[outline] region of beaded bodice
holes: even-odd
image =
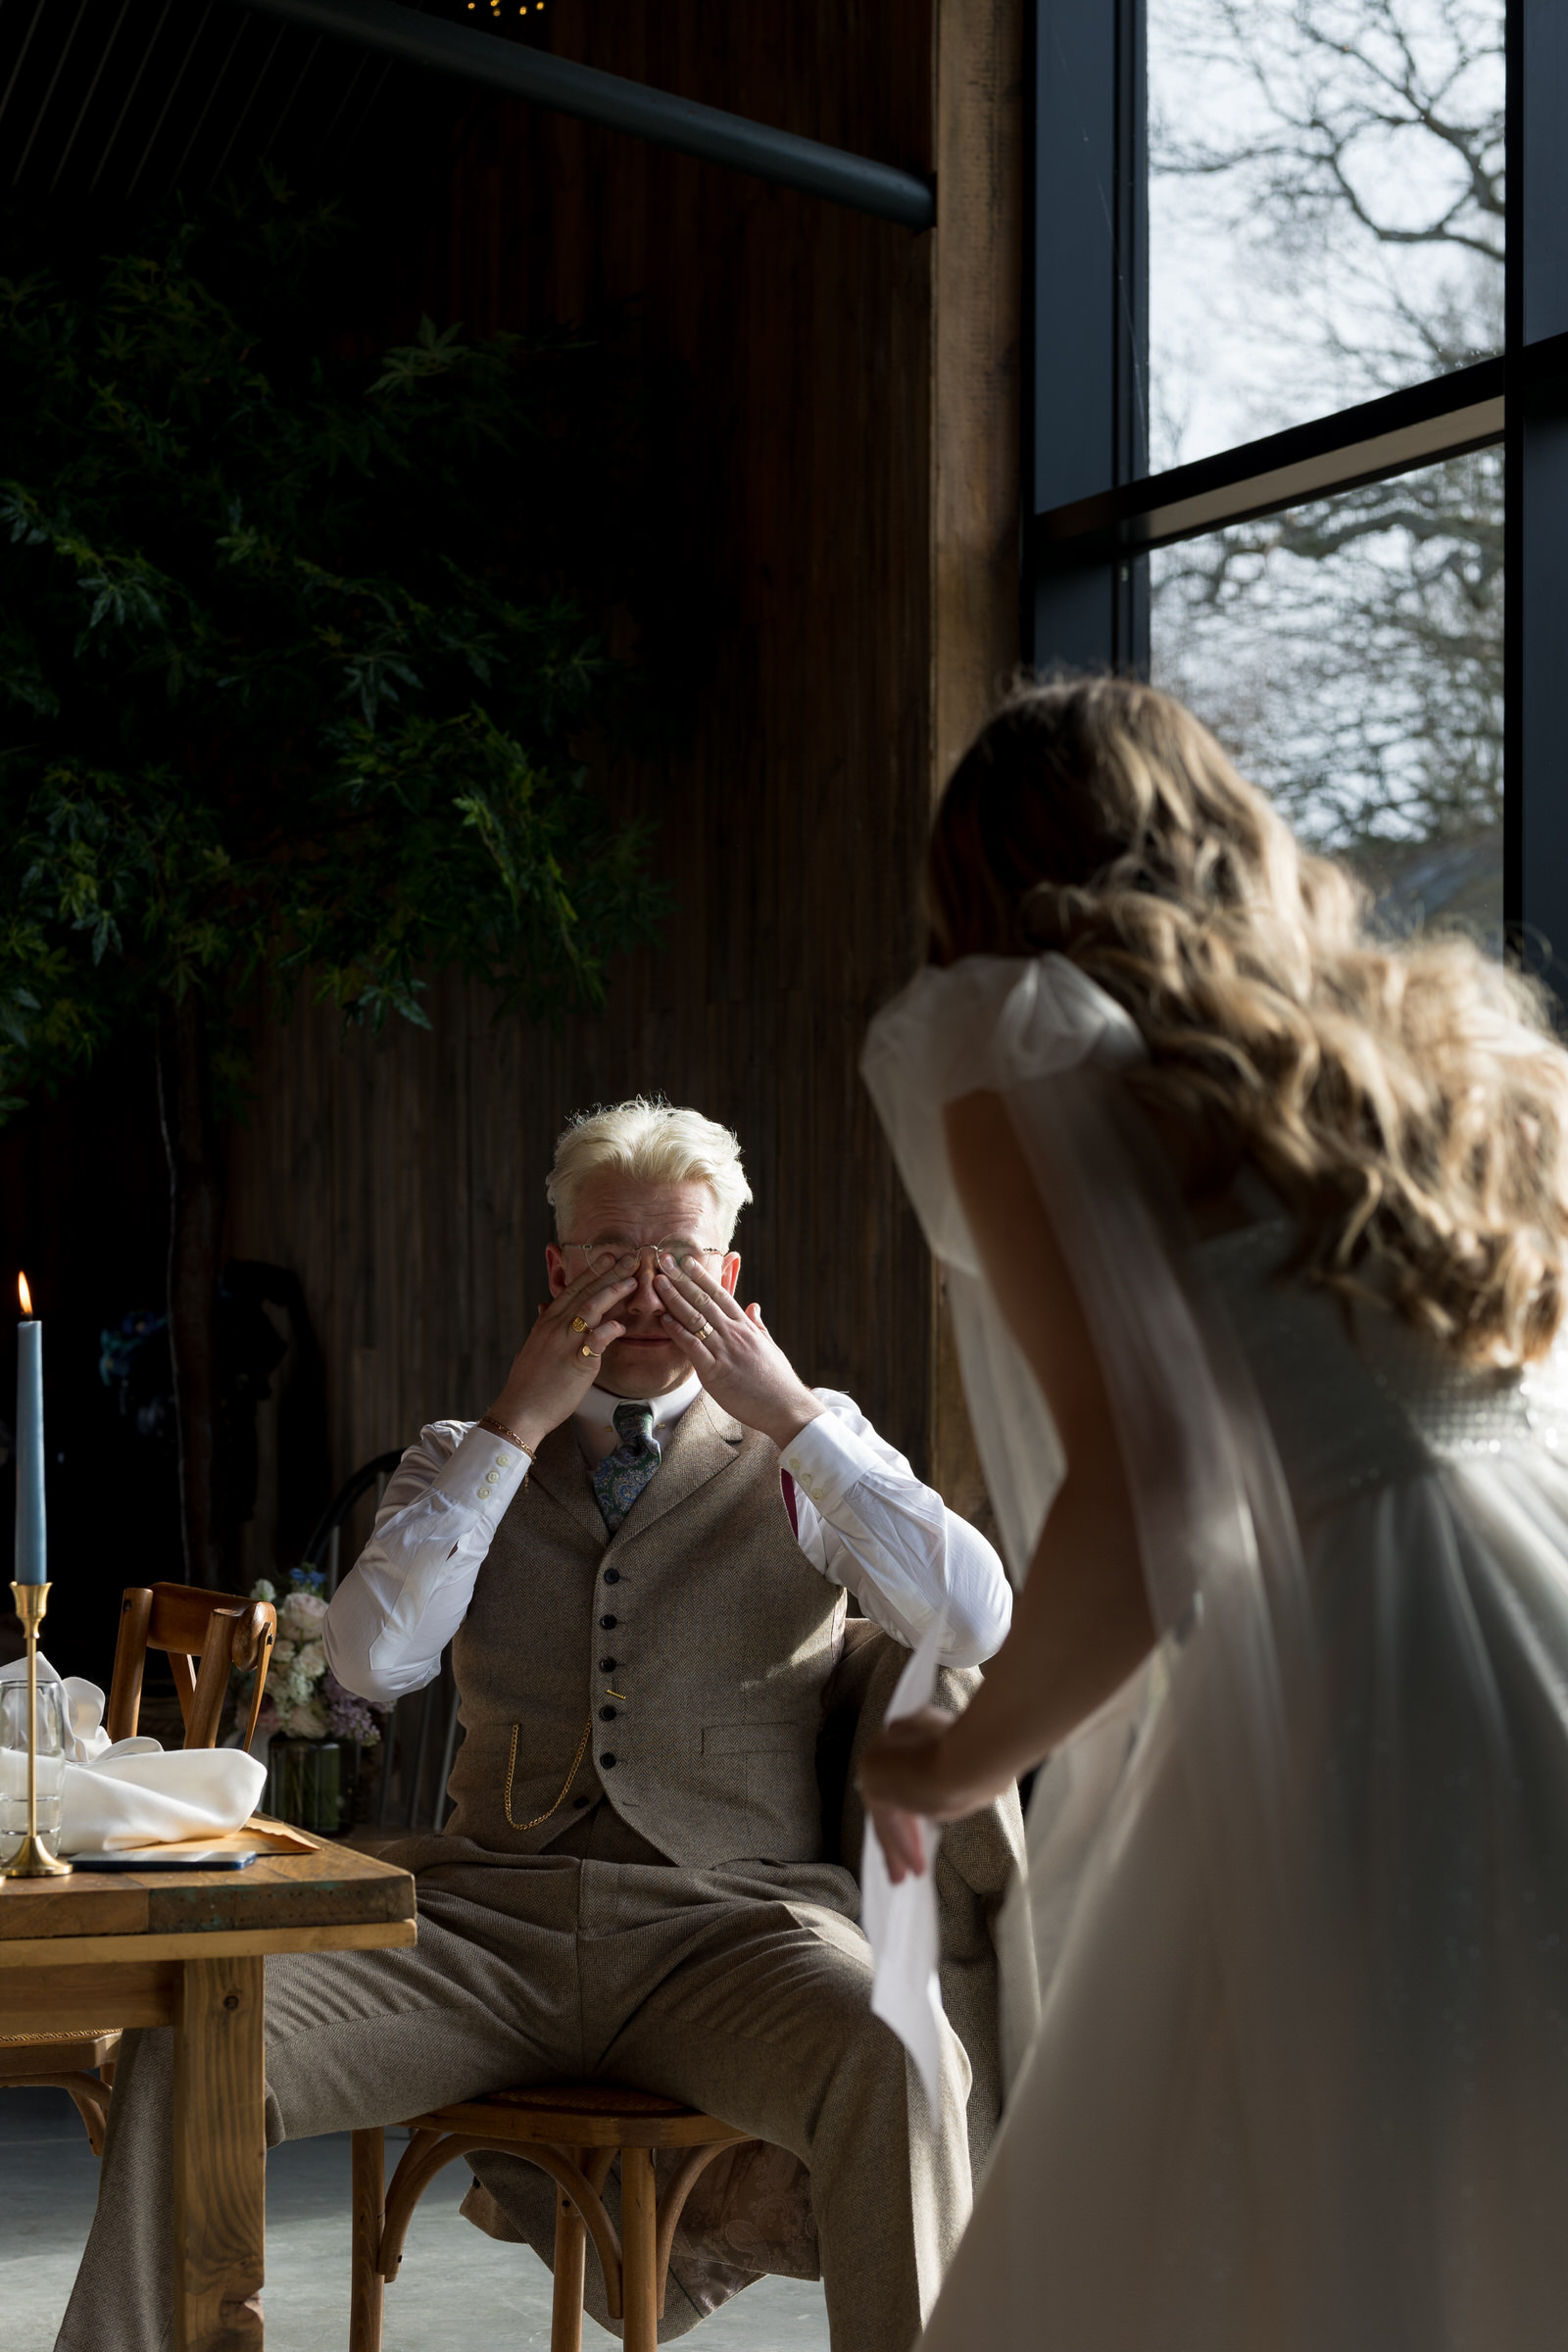
[[[1348,1310],[1339,1298],[1305,1282],[1278,1279],[1294,1234],[1287,1220],[1272,1219],[1204,1241],[1195,1253],[1203,1278],[1220,1298],[1248,1362],[1299,1514],[1309,1520],[1344,1501],[1420,1473],[1438,1462],[1479,1462],[1539,1447],[1568,1464],[1568,1359],[1561,1345],[1547,1363],[1519,1372],[1467,1368],[1439,1344],[1371,1300]]]

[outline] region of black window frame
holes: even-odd
[[[1147,0],[1027,0],[1031,144],[1024,325],[1022,640],[1028,662],[1148,675],[1150,657],[1149,555],[1152,550],[1491,445],[1504,448],[1504,750],[1503,911],[1507,938],[1568,997],[1568,4],[1563,0],[1506,0],[1505,344],[1498,357],[1155,475],[1147,473],[1149,363]]]

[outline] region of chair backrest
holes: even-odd
[[[448,1643],[437,1678],[417,1691],[400,1699],[383,1724],[376,1827],[441,1831],[454,1807],[445,1792],[462,1734],[459,1718],[459,1696]]]
[[[256,1672],[243,1744],[248,1749],[255,1733],[270,1655],[276,1636],[276,1612],[271,1604],[173,1583],[128,1589],[123,1592],[106,1727],[115,1741],[136,1735],[147,1650],[152,1647],[168,1652],[185,1728],[185,1748],[215,1746],[231,1669]]]
[[[378,1507],[391,1475],[398,1467],[403,1457],[402,1448],[381,1453],[356,1471],[342,1486],[314,1529],[301,1556],[306,1565],[324,1569],[325,1595],[329,1598],[335,1593],[339,1580],[341,1532],[344,1524],[363,1495],[374,1486]]]

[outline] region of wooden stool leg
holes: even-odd
[[[379,2128],[355,2131],[351,2136],[352,2225],[350,2352],[381,2352],[384,2283],[378,2266],[384,2219],[385,2189],[384,2131]]]
[[[623,2352],[656,2352],[658,2333],[658,2233],[654,2159],[650,2149],[623,2147],[620,2153],[623,2319]]]
[[[551,2352],[581,2352],[585,2267],[586,2228],[580,2212],[565,2191],[558,2186],[557,2200],[552,2316]],[[562,2152],[580,2165],[584,2151],[564,2148]]]

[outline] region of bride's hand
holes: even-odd
[[[929,1706],[886,1726],[861,1754],[858,1777],[860,1791],[885,1857],[891,1884],[898,1885],[908,1875],[924,1875],[927,1864],[921,1818],[935,1818],[940,1810],[940,1745],[954,1719]]]
[[[922,1875],[927,1864],[918,1817],[941,1818],[948,1810],[941,1770],[941,1743],[954,1719],[928,1706],[886,1726],[861,1754],[858,1775],[858,1786],[887,1862],[890,1880],[897,1886],[907,1875]]]
[[[970,1756],[970,1712],[952,1717],[929,1705],[888,1725],[868,1743],[859,1760],[857,1777],[862,1798],[874,1818],[885,1811],[941,1822],[962,1818],[990,1804],[1014,1784],[1013,1764]]]

